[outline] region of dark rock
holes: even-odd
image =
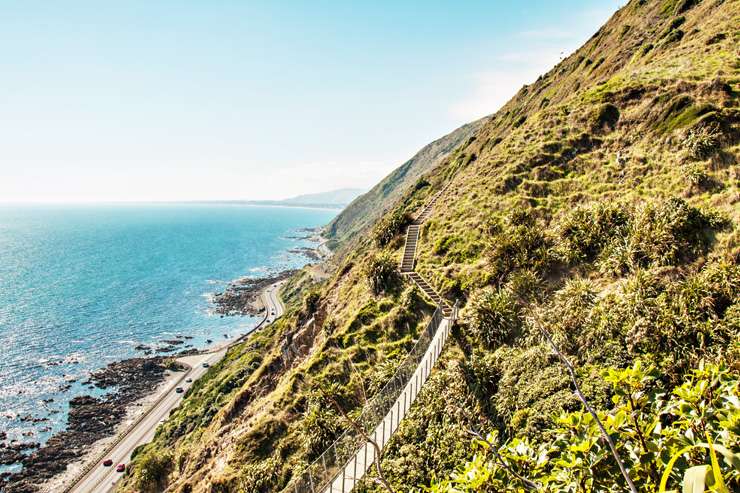
[[[261,292],[270,285],[287,278],[294,274],[296,270],[286,270],[275,275],[262,278],[244,278],[231,282],[223,292],[214,294],[213,299],[215,306],[215,312],[223,316],[246,315],[256,316],[261,312],[261,308],[258,303],[258,299]]]
[[[169,340],[165,340],[161,341],[165,344],[172,345],[179,345],[184,344],[184,341],[180,339],[167,339]]]
[[[42,448],[38,443],[14,443],[0,448],[0,464],[10,464],[21,463],[24,468],[19,472],[0,475],[0,491],[8,493],[22,493],[39,491],[38,486],[66,469],[67,465],[81,458],[97,440],[112,435],[116,425],[123,420],[128,406],[142,397],[151,393],[165,378],[165,370],[172,367],[171,363],[163,357],[135,358],[113,363],[91,375],[90,381],[100,388],[115,388],[116,390],[99,399],[88,395],[78,396],[71,400],[67,426],[65,430],[53,435]],[[38,449],[29,454],[24,453],[33,449]],[[50,413],[60,412],[53,409]]]
[[[321,256],[318,253],[316,249],[307,247],[301,247],[288,250],[289,253],[303,255],[312,261],[317,261],[321,260]]]

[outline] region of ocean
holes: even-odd
[[[43,443],[54,433],[64,428],[70,398],[91,392],[80,384],[89,373],[112,362],[143,354],[134,348],[140,344],[157,346],[158,342],[175,336],[190,337],[182,348],[205,347],[208,339],[219,342],[249,331],[258,321],[251,317],[221,317],[212,313],[209,295],[222,290],[229,281],[244,276],[259,277],[309,263],[309,258],[289,250],[316,245],[308,241],[305,229],[325,225],[337,212],[331,210],[215,204],[138,204],[134,205],[0,206],[0,430],[10,439]],[[17,466],[0,466],[0,471],[14,471]]]

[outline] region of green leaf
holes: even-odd
[[[659,489],[659,493],[666,493],[666,488],[667,482],[669,478],[675,463],[681,456],[691,450],[695,446],[688,446],[681,449],[670,459],[662,476]]]
[[[726,485],[725,485],[721,470],[718,462],[713,444],[709,433],[705,431],[706,438],[709,444],[709,448],[714,482],[717,484],[717,490],[721,493],[730,493]]]

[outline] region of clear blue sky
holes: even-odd
[[[66,1],[3,0],[0,4],[0,201],[198,200],[202,199],[277,198],[344,187],[368,188],[427,143],[464,123],[495,111],[524,83],[530,82],[588,39],[624,1],[606,0],[461,1],[369,1],[365,2],[180,0]]]

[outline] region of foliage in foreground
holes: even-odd
[[[740,487],[740,403],[738,397],[738,377],[724,367],[709,364],[700,366],[685,383],[668,394],[658,385],[654,369],[637,364],[624,370],[607,370],[603,376],[614,388],[613,409],[600,413],[600,419],[617,447],[638,489],[645,492],[675,490],[681,485],[705,484],[713,491],[725,491]],[[537,444],[527,437],[517,437],[500,444],[496,432],[489,434],[486,440],[474,440],[475,456],[448,478],[435,482],[423,491],[434,493],[524,491],[528,489],[527,481],[534,482],[538,491],[623,491],[625,487],[618,468],[591,415],[582,411],[562,414],[557,420],[554,438]]]

